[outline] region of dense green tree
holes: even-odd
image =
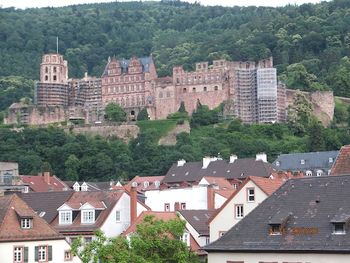
[[[149,120],[149,115],[146,108],[144,108],[138,113],[137,118],[137,120],[140,121],[145,120]]]
[[[116,238],[109,239],[101,232],[96,233],[97,238],[87,244],[83,245],[79,239],[75,241],[72,247],[73,253],[80,256],[84,263],[92,262],[95,263],[116,262],[153,263],[195,263],[200,261],[194,253],[189,250],[187,246],[180,238],[183,234],[185,229],[185,222],[178,218],[167,221],[156,219],[152,216],[145,216],[144,220],[137,227],[136,232],[132,234],[129,241],[124,237],[120,236]]]
[[[112,102],[112,103],[107,104],[106,108],[105,106],[105,111],[106,119],[110,121],[118,122],[122,122],[127,120],[127,115],[125,111],[116,103]]]
[[[79,180],[79,176],[78,171],[79,173],[80,162],[78,158],[73,154],[71,156],[70,154],[68,158],[65,162],[65,178],[68,180],[73,181],[77,181]]]

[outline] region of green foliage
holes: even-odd
[[[79,171],[80,166],[80,162],[78,158],[73,154],[71,156],[70,154],[65,162],[65,170],[67,179],[68,179],[71,181],[78,181],[79,179],[78,171]]]
[[[156,138],[157,136],[158,140],[163,136],[165,135],[176,126],[176,120],[172,119],[166,119],[168,120],[164,120],[144,121],[138,121],[137,124],[139,127],[142,133],[146,132],[148,130],[153,130],[156,134]]]
[[[220,107],[216,108],[218,109],[210,110],[208,106],[204,105],[201,105],[199,101],[197,103],[197,109],[193,112],[190,124],[192,128],[196,128],[195,127],[208,125],[218,123],[219,119],[218,114],[221,109]]]
[[[347,123],[347,122],[349,118],[348,106],[341,101],[340,99],[336,98],[335,99],[334,117],[334,122],[339,124],[343,123]]]
[[[149,120],[149,116],[146,108],[144,108],[138,113],[137,117],[137,121],[148,120]]]
[[[122,122],[127,120],[127,115],[125,111],[116,103],[113,102],[108,104],[107,105],[105,108],[105,115],[107,120],[109,121],[118,122]]]
[[[26,104],[30,104],[34,89],[34,84],[32,80],[29,80],[22,77],[9,76],[7,77],[0,78],[0,111],[4,110],[9,107],[12,103],[20,101],[22,97],[23,98],[22,102]]]
[[[92,262],[95,263],[119,262],[126,263],[130,262],[139,263],[194,263],[199,262],[198,257],[188,249],[186,244],[181,241],[180,238],[184,232],[186,223],[178,218],[167,221],[160,220],[148,215],[144,219],[137,227],[136,231],[130,238],[130,243],[126,238],[122,236],[110,239],[104,236],[103,232],[97,231],[95,240],[88,244],[83,245],[79,239],[75,241],[72,247],[73,253],[81,258],[84,263]]]

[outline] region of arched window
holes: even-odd
[[[207,91],[207,87],[204,87],[203,90],[204,91],[206,92]]]
[[[318,176],[322,176],[323,175],[323,171],[321,170],[317,170],[316,176],[317,175]]]
[[[48,76],[46,74],[45,78],[46,82],[48,80]]]
[[[137,182],[133,182],[132,185],[132,187],[137,187],[138,185],[138,183]]]
[[[312,176],[312,171],[308,170],[306,172],[306,176]]]

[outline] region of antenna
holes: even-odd
[[[56,52],[58,55],[58,36],[56,36]]]

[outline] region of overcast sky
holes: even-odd
[[[32,7],[63,6],[77,4],[87,3],[110,2],[114,2],[111,0],[58,0],[54,1],[50,0],[0,0],[0,6],[5,8],[6,7],[14,7],[23,9],[25,8]],[[236,5],[241,6],[247,6],[251,5],[260,6],[283,6],[289,4],[297,4],[299,5],[305,3],[318,3],[322,0],[201,0],[197,1],[204,5],[213,5],[232,6]],[[189,0],[186,2],[195,2],[195,0]],[[120,2],[124,0],[117,0]]]

